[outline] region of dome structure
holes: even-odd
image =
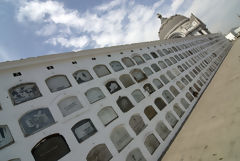
[[[188,18],[182,15],[177,14],[172,16],[168,18],[163,17],[161,14],[158,14],[158,18],[162,19],[161,20],[161,26],[159,30],[159,37],[162,41],[162,39],[179,38],[184,37],[190,35],[203,35],[208,34],[210,33],[206,27],[206,25],[200,20],[195,16],[192,13],[190,18]]]

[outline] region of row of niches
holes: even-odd
[[[24,83],[26,84],[21,84],[11,88],[9,91],[10,96],[14,105],[16,105],[36,98],[42,96],[36,84],[32,83]],[[53,76],[50,76],[52,77],[46,79],[46,83],[48,87],[51,92],[55,92],[68,88],[72,86],[70,82],[65,75],[57,75]],[[180,59],[176,54],[175,56],[176,60],[172,57],[171,56],[169,61],[169,59],[165,59],[164,61],[160,61],[158,62],[159,66],[157,64],[153,63],[150,67],[156,72],[160,71],[160,68],[164,69],[168,66],[170,66],[177,63],[177,59],[179,61],[193,54],[190,53],[192,52],[188,52],[188,54],[182,54],[185,56]],[[75,72],[74,71],[73,76],[76,80],[78,84],[80,84],[84,82],[87,82],[93,79],[92,75],[86,70],[79,70]],[[147,78],[147,76],[151,75],[152,74],[152,70],[147,67],[143,69],[145,73],[140,72],[140,70],[132,70],[131,74],[137,82],[141,81]],[[111,74],[111,73],[108,68],[104,65],[96,65],[93,69],[99,77],[100,77]],[[183,64],[183,69],[179,64],[178,69],[182,72],[189,67],[198,61],[200,57],[204,58],[203,57],[208,54],[205,52],[206,53],[201,53],[194,58],[190,59],[189,63]],[[113,68],[117,71],[122,70],[124,69],[120,62],[116,61],[114,61],[110,63]],[[121,60],[130,66],[135,64],[134,63],[129,57],[125,57]],[[126,84],[127,80],[132,79],[125,75],[119,78],[121,81]],[[144,60],[138,55],[139,56],[135,56],[136,60],[140,60],[135,62],[144,62]],[[112,88],[117,88],[116,84],[113,84]],[[129,85],[124,85],[125,87]],[[196,52],[195,50],[194,53]]]

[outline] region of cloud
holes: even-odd
[[[98,6],[97,5],[96,10],[102,11],[106,11],[111,9],[121,4],[122,4],[123,1],[121,0],[114,0],[109,3],[106,3]]]
[[[0,62],[8,61],[13,60],[19,59],[17,56],[13,55],[11,55],[13,54],[9,52],[5,47],[1,46],[0,47]]]
[[[171,12],[175,13],[184,2],[184,0],[173,0],[171,6]]]

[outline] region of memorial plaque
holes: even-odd
[[[146,75],[149,76],[153,74],[152,70],[148,67],[144,67],[143,70]]]
[[[157,132],[162,139],[163,140],[165,140],[170,133],[171,132],[167,127],[162,121],[160,121],[157,123],[156,130]]]
[[[83,108],[82,104],[81,104],[76,96],[71,96],[73,97],[69,97],[62,100],[58,103],[58,106],[63,116],[64,117],[71,114],[71,113],[75,113],[74,112],[79,110]]]
[[[158,147],[159,147],[160,143],[154,135],[155,134],[151,134],[147,136],[144,142],[144,144],[151,155],[152,154],[153,154]]]
[[[125,57],[123,58],[122,59],[123,64],[124,63],[126,67],[130,67],[135,65],[135,64],[129,57]]]
[[[179,105],[177,103],[173,105],[173,109],[176,114],[181,118],[185,112],[181,109]]]
[[[39,90],[39,89],[35,83],[25,83],[27,84],[22,84],[14,87],[9,90],[9,93],[13,103],[15,105],[31,100],[39,97],[42,96],[42,95]]]
[[[140,69],[135,69],[130,72],[134,79],[138,82],[140,82],[148,78],[147,77]]]
[[[118,118],[118,116],[114,110],[113,111],[112,107],[108,106],[109,107],[105,107],[100,111],[98,112],[98,116],[104,125],[106,126],[111,122],[117,118]]]
[[[111,94],[117,92],[119,90],[121,90],[121,88],[117,82],[115,81],[111,81],[109,82],[105,85],[108,90]]]
[[[154,85],[159,89],[164,86],[162,82],[158,79],[154,79],[153,82]]]
[[[161,98],[156,98],[154,102],[156,106],[157,106],[159,110],[163,110],[165,108],[166,104]]]
[[[137,89],[133,91],[131,95],[132,95],[137,103],[138,103],[145,98],[145,97],[142,92],[138,89]]]
[[[123,112],[127,112],[128,111],[132,108],[134,107],[130,100],[126,97],[119,97],[117,101],[117,103],[120,108]]]
[[[100,88],[96,87],[94,88],[92,88],[88,90],[85,94],[90,104],[94,103],[95,102],[104,98],[105,98],[105,96],[101,90]]]
[[[19,123],[22,131],[24,135],[24,136],[28,136],[33,134],[37,132],[46,128],[55,123],[54,119],[48,108],[40,108],[42,109],[37,109],[29,112],[25,114],[19,119]]]
[[[151,66],[154,71],[156,72],[160,71],[160,69],[158,65],[156,64],[152,64]]]
[[[14,144],[14,140],[9,129],[7,125],[0,125],[0,149],[1,149],[7,146],[12,144],[13,142]]]
[[[98,77],[103,77],[103,76],[111,74],[111,73],[105,65],[95,65],[97,66],[93,67],[93,69]]]
[[[80,70],[78,71],[74,73],[73,72],[73,76],[76,80],[78,84],[92,80],[93,78],[90,73],[86,70]]]
[[[143,120],[140,115],[133,115],[130,119],[129,123],[131,127],[136,134],[137,136],[146,126]]]
[[[144,112],[146,116],[147,116],[149,120],[153,120],[151,119],[154,118],[157,114],[156,110],[151,106],[149,106],[145,108]]]
[[[143,60],[141,56],[133,56],[133,58],[138,65],[143,64],[141,63],[145,63],[145,61]]]
[[[86,120],[82,120],[77,123],[71,128],[75,136],[79,143],[83,142],[85,140],[96,133],[97,131],[97,130],[93,124],[90,119],[84,119]]]
[[[114,61],[110,63],[110,65],[115,72],[116,72],[120,71],[124,69],[120,62],[116,61]]]
[[[174,98],[172,94],[167,90],[164,90],[162,94],[165,99],[168,103],[172,102],[172,101]]]
[[[153,94],[151,93],[155,92],[155,90],[151,84],[148,83],[144,85],[143,87],[149,94]]]
[[[51,92],[54,92],[58,91],[71,87],[71,85],[66,76],[62,75],[59,75],[51,77],[46,80],[46,83]]]
[[[169,111],[167,112],[165,117],[167,121],[170,125],[173,129],[174,128],[178,121],[176,117]]]
[[[110,152],[105,144],[100,144],[96,146],[88,153],[86,160],[89,161],[107,161],[111,160],[113,156],[112,156],[111,152]]]
[[[113,143],[118,151],[119,152],[127,146],[133,139],[129,134],[124,127],[120,126],[121,127],[116,127],[112,132],[110,137]]]
[[[136,83],[132,80],[132,79],[128,74],[125,74],[121,75],[119,79],[120,79],[120,80],[124,86],[126,88]]]
[[[140,150],[138,148],[133,150],[128,154],[126,161],[147,161],[144,157]]]

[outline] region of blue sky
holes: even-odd
[[[227,33],[233,27],[240,26],[240,20],[237,16],[240,12],[239,8],[240,4],[240,0],[147,0],[90,0],[86,1],[74,0],[0,0],[0,62],[43,55],[95,48],[140,42],[158,40],[158,31],[161,24],[160,20],[155,17],[159,11],[163,16],[168,17],[174,14],[182,14],[189,17],[192,12],[203,21],[212,32],[220,32]]]

